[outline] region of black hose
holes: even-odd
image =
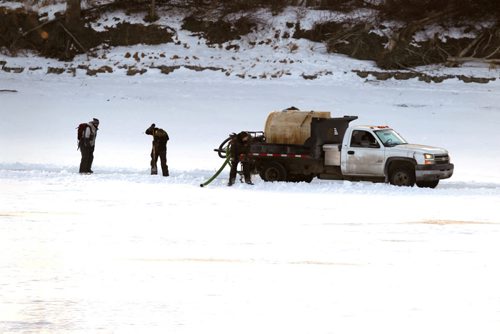
[[[230,143],[225,149],[224,146],[234,137],[232,136],[231,136],[226,139],[220,144],[218,149],[214,149],[218,154],[219,157],[223,159],[226,159],[228,152],[230,148]]]
[[[216,173],[206,181],[204,183],[200,184],[200,187],[204,187],[208,185],[219,176],[219,175],[223,170],[227,164],[230,164],[230,158],[229,154],[226,154],[226,157],[224,162]]]
[[[231,145],[230,143],[228,144],[233,137],[233,135],[232,135],[226,139],[220,144],[218,149],[214,149],[218,154],[219,157],[225,159],[224,163],[222,165],[216,173],[208,180],[200,185],[200,187],[205,187],[218,177],[228,163],[231,167],[230,155],[229,153]]]

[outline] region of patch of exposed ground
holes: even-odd
[[[121,23],[102,32],[98,32],[86,26],[71,29],[65,25],[64,20],[60,17],[50,21],[44,21],[40,19],[37,13],[26,11],[22,9],[11,10],[4,8],[0,8],[0,47],[8,50],[13,54],[20,50],[33,50],[42,56],[64,60],[71,60],[78,54],[86,53],[90,54],[92,49],[100,45],[119,46],[142,44],[154,45],[172,42],[174,32],[172,28],[152,25]]]
[[[491,81],[495,81],[497,79],[494,77],[485,78],[479,77],[474,77],[462,75],[446,75],[434,76],[423,73],[415,72],[389,71],[367,71],[353,70],[359,77],[364,78],[373,78],[380,81],[391,79],[402,80],[417,79],[429,83],[433,82],[436,83],[440,83],[446,80],[453,79],[457,79],[466,83],[481,83],[485,84]]]
[[[321,42],[326,45],[328,52],[344,54],[357,59],[374,61],[381,69],[403,69],[432,64],[445,64],[449,66],[456,66],[472,59],[490,64],[491,66],[500,65],[500,24],[487,28],[469,27],[465,30],[469,32],[471,37],[456,38],[452,36],[441,36],[436,33],[433,37],[422,40],[417,39],[418,34],[425,31],[426,26],[396,28],[389,34],[380,34],[386,27],[368,22],[327,22],[315,23],[311,29],[301,29],[300,23],[296,23],[293,38],[305,38],[317,42]],[[442,27],[443,32],[447,29]]]
[[[192,32],[197,35],[206,39],[209,44],[221,44],[233,40],[237,40],[249,33],[256,27],[256,23],[247,17],[244,16],[233,22],[230,22],[220,19],[216,21],[205,20],[192,15],[185,18],[181,28]]]

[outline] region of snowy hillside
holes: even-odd
[[[203,32],[194,32],[186,29],[186,21],[192,14],[190,10],[173,6],[160,9],[160,19],[152,24],[144,23],[144,13],[131,13],[124,9],[104,11],[87,23],[92,32],[101,33],[109,31],[121,36],[116,47],[110,36],[103,43],[82,52],[70,61],[59,61],[54,58],[44,59],[41,63],[33,51],[19,50],[14,52],[5,50],[0,57],[0,65],[4,71],[9,73],[104,76],[110,73],[117,73],[130,76],[140,76],[147,72],[160,73],[167,76],[180,69],[195,72],[214,72],[242,79],[262,79],[273,80],[285,77],[298,77],[308,80],[332,76],[338,77],[349,76],[358,73],[362,81],[365,77],[374,78],[373,74],[381,71],[374,62],[358,61],[337,53],[328,53],[326,44],[303,38],[293,38],[299,29],[306,32],[321,23],[334,22],[346,22],[362,24],[375,12],[363,9],[346,12],[339,12],[298,7],[288,7],[277,14],[265,9],[250,13],[234,13],[225,18],[231,22],[241,19],[253,21],[250,32],[213,41]],[[445,67],[441,65],[423,66],[401,72],[405,74],[417,73],[420,80],[432,80],[438,82],[456,78],[466,81],[472,77],[481,78],[484,83],[496,80],[500,77],[495,63],[487,64],[470,61],[461,66]],[[464,28],[455,28],[448,31],[437,25],[427,27],[415,35],[415,42],[424,41],[438,35],[441,40],[452,39],[473,39],[476,35]],[[153,42],[145,44],[125,45],[136,39],[140,40],[140,35],[156,32],[144,30],[149,27],[161,27],[163,34],[172,34],[172,41],[168,43]],[[44,17],[42,24],[64,14],[64,5],[58,4],[46,6],[27,6]],[[5,0],[0,7],[15,8],[21,6]],[[374,29],[373,34],[383,35],[388,33]],[[49,35],[48,31],[38,30],[35,34]],[[19,37],[13,41],[21,44],[23,37]],[[491,23],[485,22],[483,28],[488,28]],[[390,22],[382,22],[387,25],[398,25]],[[127,25],[136,25],[137,31]],[[375,77],[380,79],[385,75]]]
[[[500,250],[500,177],[496,170],[500,164],[500,80],[477,85],[452,78],[439,83],[427,83],[416,78],[407,80],[362,78],[350,70],[374,70],[374,64],[310,50],[320,45],[302,40],[291,54],[285,41],[253,46],[243,39],[239,51],[207,47],[196,36],[178,35],[179,45],[119,47],[99,50],[101,58],[89,60],[82,56],[68,63],[28,55],[15,57],[0,56],[4,67],[25,67],[22,73],[0,70],[0,278],[0,333],[326,333],[464,333],[498,334],[500,327],[500,266],[496,257]],[[266,183],[255,175],[253,187],[240,183],[227,188],[228,169],[207,188],[199,188],[223,163],[213,150],[231,133],[243,130],[263,130],[267,113],[294,105],[305,110],[331,111],[333,116],[358,115],[357,124],[391,125],[410,142],[448,148],[455,171],[451,179],[443,180],[436,189],[404,188],[366,182],[314,180],[310,183]],[[92,176],[77,174],[81,155],[76,146],[76,126],[95,117],[100,119]],[[149,176],[151,140],[143,131],[153,122],[169,132],[168,159],[171,177]],[[459,74],[498,78],[498,71],[477,64],[455,69],[424,68],[429,75]],[[122,64],[148,69],[142,74],[128,75]],[[109,65],[114,71],[87,76],[87,70]],[[150,65],[181,66],[167,75]],[[59,74],[46,73],[49,67],[76,69]],[[286,26],[290,11],[272,19]],[[222,68],[226,69],[197,71],[187,66]],[[303,77],[320,73],[313,81]],[[174,15],[167,23],[176,28]],[[290,72],[273,78],[270,73]]]

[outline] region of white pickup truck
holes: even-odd
[[[448,151],[444,149],[425,145],[410,144],[394,130],[386,126],[348,126],[351,121],[358,118],[354,116],[346,116],[339,118],[330,118],[328,112],[307,112],[291,110],[270,113],[266,122],[266,129],[263,136],[254,135],[255,139],[250,146],[247,158],[251,161],[254,173],[258,173],[264,181],[304,181],[309,182],[315,177],[322,179],[385,182],[400,186],[436,187],[441,179],[446,179],[452,177],[454,166],[450,162]]]

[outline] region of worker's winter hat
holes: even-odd
[[[99,120],[97,118],[93,118],[92,122],[97,128],[99,124]]]
[[[250,136],[248,132],[244,131],[243,131],[238,134],[239,140],[244,141],[250,140],[249,139]]]

